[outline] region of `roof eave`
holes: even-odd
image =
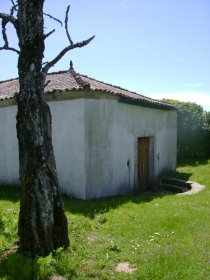
[[[178,109],[177,107],[169,104],[163,103],[149,102],[145,100],[136,99],[121,97],[120,99],[119,97],[119,102],[126,103],[130,104],[131,105],[143,106],[146,107],[158,109],[165,110],[177,111]]]

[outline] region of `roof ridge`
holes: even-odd
[[[0,84],[7,82],[18,80],[19,80],[18,76],[17,78],[13,78],[5,80],[0,81]]]
[[[80,75],[81,78],[81,76],[92,80],[98,82],[102,83],[102,84],[110,86],[120,90],[127,91],[125,92],[131,93],[139,97],[140,96],[145,99],[151,101],[151,103],[154,103],[154,101],[157,101],[164,105],[166,105],[170,107],[174,107],[173,104],[170,104],[165,102],[161,100],[155,99],[141,94],[134,91],[131,91],[127,89],[123,88],[119,86],[114,85],[110,83],[107,83],[103,81],[98,80],[94,78],[90,77],[87,75]]]
[[[97,82],[104,83],[102,84],[107,85],[115,88],[121,90],[123,90],[136,95],[138,96],[142,96],[143,98],[147,98],[153,100],[154,100],[154,99],[143,95],[134,91],[129,90],[121,87],[119,86],[114,85],[110,83],[107,83],[103,81],[98,80],[94,78],[90,77],[87,75],[79,75],[84,77],[92,80],[93,80]],[[168,104],[167,102],[166,104]]]
[[[62,74],[67,73],[70,71],[68,70],[61,70],[59,71],[58,71],[47,73],[47,77],[49,75]]]
[[[93,91],[97,90],[101,92],[109,92],[114,95],[118,95],[124,99],[126,99],[144,102],[152,104],[156,104],[161,106],[165,106],[169,108],[175,108],[175,106],[167,103],[163,101],[154,99],[150,97],[145,96],[134,91],[131,91],[127,89],[102,81],[96,79],[79,73],[74,71],[73,66],[68,70],[53,72],[47,74],[48,79],[50,79],[50,76],[54,75],[56,76],[51,79],[56,81],[54,84],[54,88],[50,89],[45,88],[45,93],[48,93],[58,91],[58,92],[63,91],[70,90],[74,88],[82,90],[93,90]],[[12,97],[16,89],[16,92],[18,87],[16,84],[16,80],[18,83],[18,77],[13,79],[6,80],[4,81],[0,81],[1,86],[0,91],[3,99],[10,97]],[[8,82],[10,86],[10,81],[12,86],[8,90],[6,90]],[[65,85],[62,84],[61,80],[64,81]],[[55,77],[60,75],[61,77]],[[62,77],[62,73],[64,76]],[[4,85],[5,82],[5,87]]]
[[[90,77],[86,75],[79,75],[95,81],[97,82],[104,83],[102,84],[107,85],[113,87],[117,89],[123,90],[133,94],[136,94],[137,96],[141,96],[145,98],[151,99],[153,98],[150,98],[134,91],[132,91],[122,87],[114,85],[113,84],[98,80],[94,78]]]
[[[73,77],[74,77],[76,81],[83,89],[91,87],[89,86],[91,85],[87,82],[83,80],[82,80],[81,76],[82,76],[81,74],[76,72],[72,69],[70,70],[66,70],[58,71],[47,73],[47,77],[51,75],[53,75],[66,74],[71,73]],[[19,80],[19,79],[17,76],[16,78],[12,78],[7,80],[4,80],[0,81],[0,84],[7,82],[16,81],[14,80]]]
[[[73,76],[81,87],[84,89],[90,89],[90,84],[82,79],[81,76],[82,76],[81,74],[76,72],[73,70],[73,69],[69,71]]]
[[[47,76],[51,75],[60,74],[66,73],[70,71],[68,70],[61,70],[63,71],[59,71],[55,72],[57,71],[53,72],[47,73]],[[0,84],[5,83],[3,82],[8,82],[16,80],[19,80],[19,77],[15,77],[17,78],[13,78],[4,80],[0,80]]]

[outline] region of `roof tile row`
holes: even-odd
[[[71,70],[67,71],[62,71],[54,73],[48,73],[46,80],[47,85],[45,88],[45,94],[49,94],[53,92],[64,92],[74,90],[81,90],[88,89],[91,91],[97,91],[107,93],[118,96],[122,98],[134,101],[141,102],[148,105],[155,105],[159,107],[164,107],[170,109],[174,109],[174,106],[142,95],[127,90],[113,85],[96,80],[87,76],[85,76],[75,72],[72,68]],[[13,98],[15,94],[19,93],[19,83],[18,79],[13,79],[9,80],[0,82],[0,101]]]

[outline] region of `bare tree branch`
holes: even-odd
[[[43,13],[44,15],[49,17],[49,18],[54,20],[60,23],[61,25],[62,26],[63,26],[62,22],[58,19],[49,14]]]
[[[66,12],[65,23],[65,28],[68,39],[70,43],[70,45],[73,45],[73,42],[69,33],[68,28],[68,16],[70,8],[70,4],[67,8]]]
[[[14,27],[17,28],[18,23],[17,19],[13,16],[8,14],[0,13],[0,19],[4,20],[13,24]]]
[[[49,62],[43,67],[42,72],[45,77],[50,68],[54,66],[67,52],[71,50],[76,48],[80,48],[85,46],[89,44],[94,38],[96,36],[93,36],[88,39],[81,42],[76,43],[72,45],[70,45],[63,49],[53,60]]]
[[[51,35],[51,34],[55,32],[55,29],[52,30],[48,33],[44,35],[44,39],[45,39]]]
[[[11,8],[10,15],[13,15],[16,10],[17,12],[16,6],[14,6]]]
[[[20,52],[20,51],[14,48],[10,47],[9,47],[3,46],[5,47],[0,47],[0,52],[2,50],[13,51],[17,53],[18,55]]]
[[[15,11],[17,11],[18,4],[15,4],[13,0],[11,0],[13,6],[12,7],[10,13],[10,15],[13,15]]]
[[[13,6],[17,6],[17,4],[15,4],[13,0],[11,0],[11,1],[13,5]]]
[[[2,33],[3,39],[5,43],[4,47],[8,48],[9,44],[8,45],[8,40],[6,32],[6,26],[8,22],[8,20],[7,22],[4,18],[2,21]]]
[[[4,42],[4,46],[2,47],[0,47],[0,50],[7,50],[16,52],[17,54],[21,53],[16,49],[11,47],[9,47],[9,44],[6,31],[6,26],[9,22],[13,24],[15,27],[15,29],[17,25],[16,20],[13,16],[5,14],[0,13],[0,17],[2,20],[2,24],[1,22],[2,28],[2,34]]]
[[[47,86],[51,81],[52,80],[49,80],[44,84],[44,88],[47,87]]]

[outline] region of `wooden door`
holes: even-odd
[[[138,139],[138,181],[138,188],[137,192],[140,193],[147,191],[149,187],[149,137],[141,137],[139,138]]]

